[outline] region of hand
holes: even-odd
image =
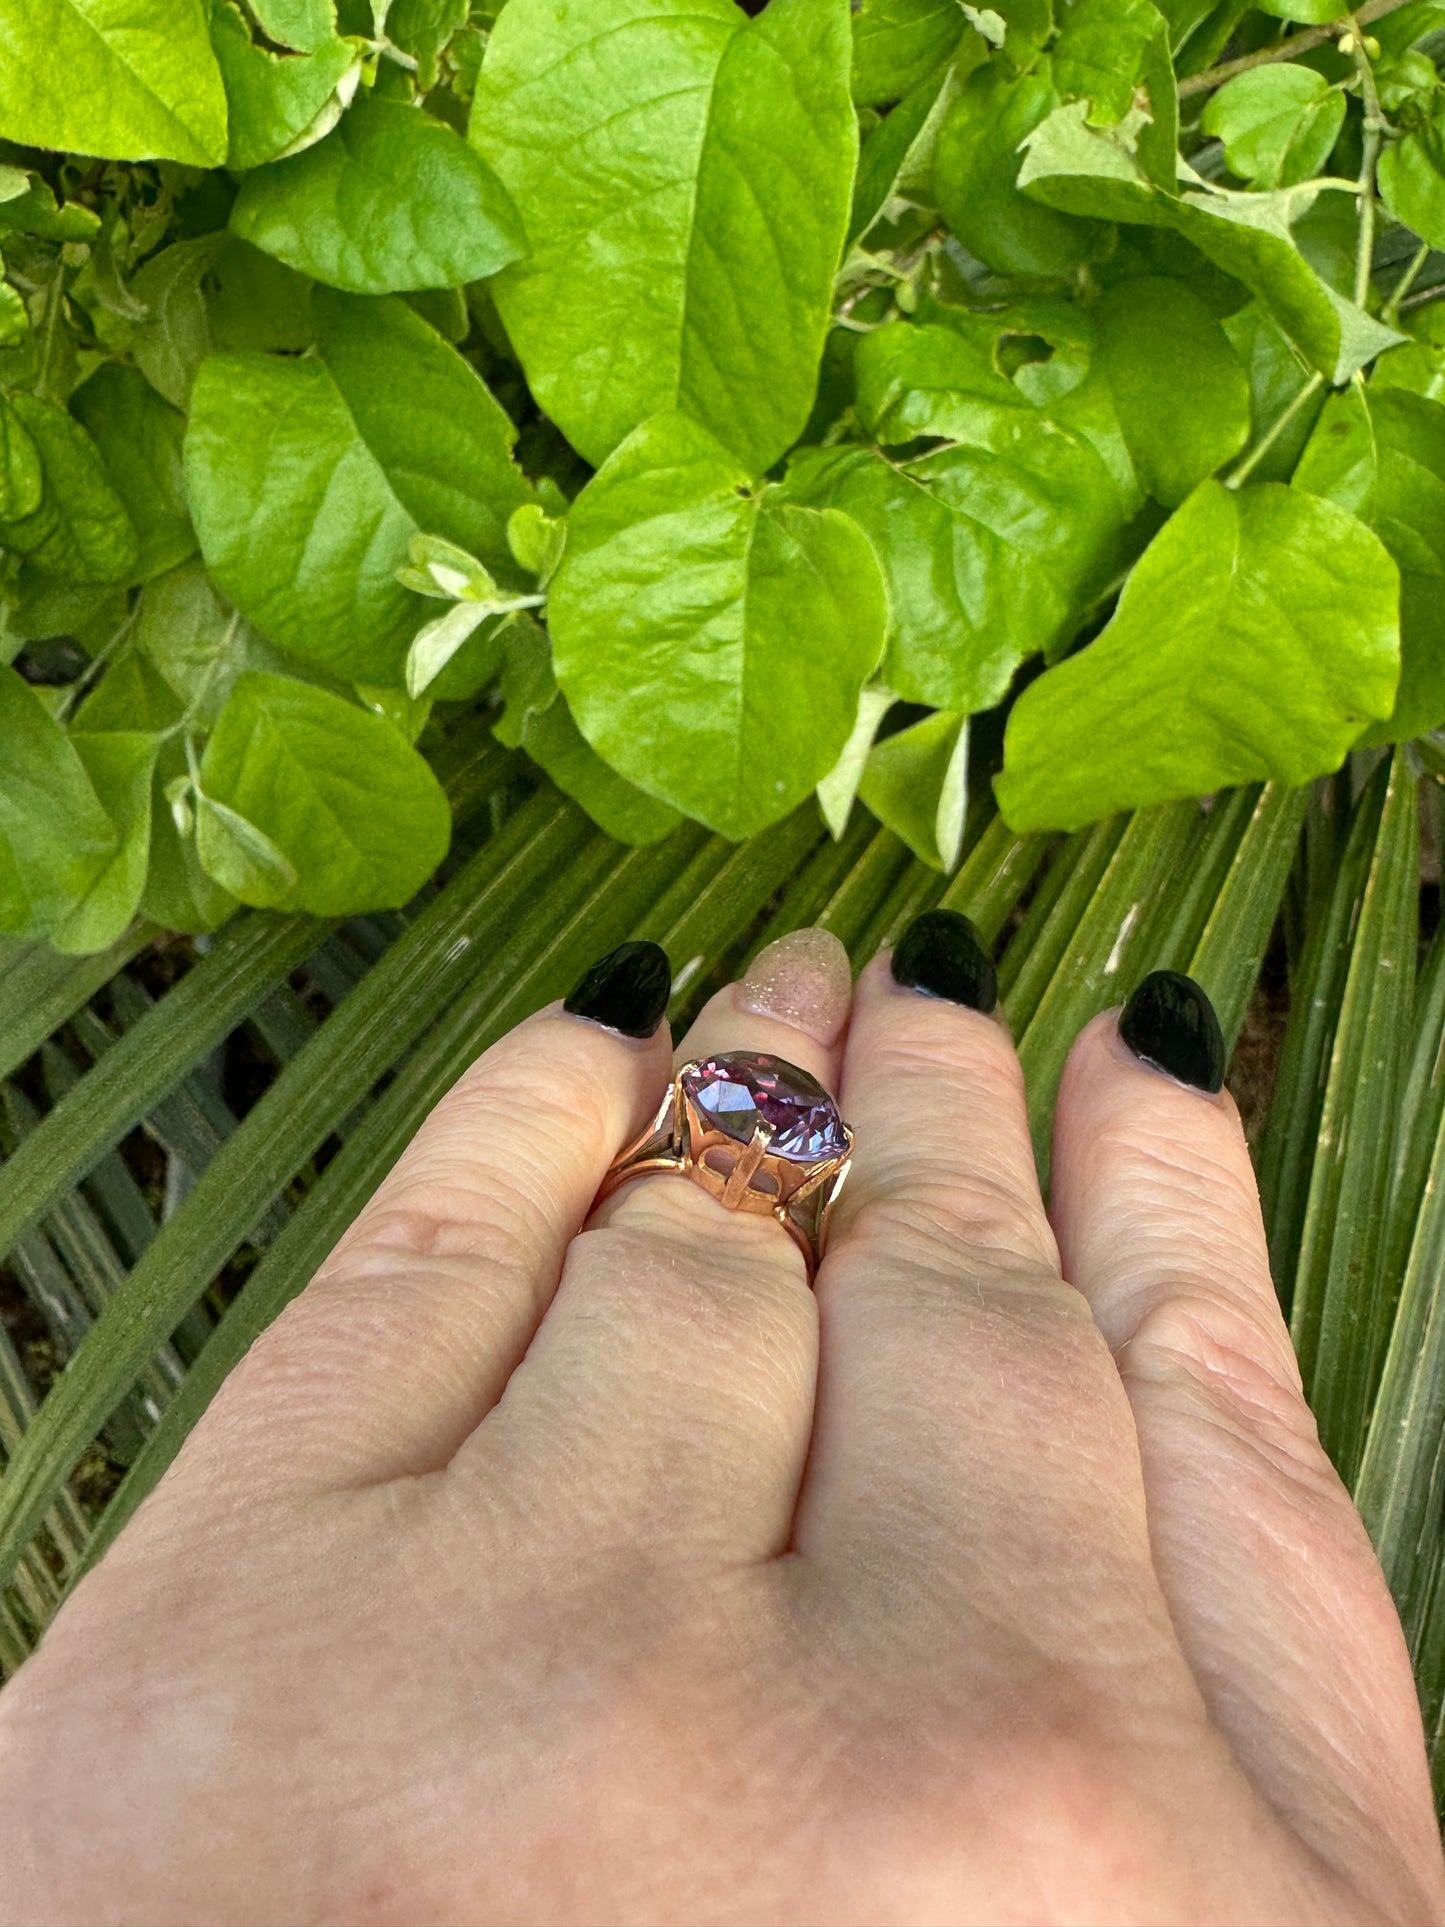
[[[674,1060],[661,1019],[667,984],[647,952],[590,972],[581,1002],[606,1024],[553,1005],[514,1029],[463,1075],[311,1285],[250,1348],[163,1479],[0,1698],[0,1917],[8,1923],[1106,1922],[1442,1922],[1445,1879],[1410,1668],[1398,1621],[1361,1523],[1318,1442],[1271,1286],[1251,1167],[1233,1100],[1142,1060],[1215,1084],[1208,1005],[1181,979],[1131,1003],[1090,1023],[1073,1046],[1056,1111],[1052,1218],[1040,1204],[1017,1057],[992,1005],[991,970],[961,920],[934,913],[888,957],[863,972],[850,1010],[841,949],[815,932],[787,940],[706,1007],[677,1058],[732,1047],[776,1051],[836,1090],[857,1144],[814,1291],[788,1235],[672,1175],[632,1181],[587,1217],[608,1163],[655,1109]]]

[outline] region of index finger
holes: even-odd
[[[654,943],[627,943],[595,964],[569,996],[526,1019],[480,1055],[430,1114],[389,1175],[314,1278],[259,1337],[222,1387],[195,1433],[200,1440],[230,1421],[244,1425],[248,1446],[299,1487],[362,1485],[445,1466],[499,1398],[555,1292],[568,1244],[581,1228],[609,1161],[654,1111],[670,1074],[671,1039],[664,1017],[671,977],[665,953]]]

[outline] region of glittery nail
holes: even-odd
[[[738,985],[735,997],[737,1008],[761,1013],[803,1032],[825,1046],[834,1043],[848,1017],[852,993],[852,977],[847,952],[837,937],[818,927],[807,927],[787,934],[762,950]]]

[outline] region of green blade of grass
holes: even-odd
[[[1257,1159],[1260,1194],[1274,1280],[1285,1312],[1289,1315],[1338,1013],[1350,964],[1352,935],[1376,848],[1386,777],[1382,775],[1359,799],[1333,873],[1308,917],[1298,972],[1291,975],[1289,1016],[1279,1056],[1274,1092]],[[1305,837],[1310,835],[1319,804],[1312,799]]]
[[[1376,825],[1328,1059],[1291,1299],[1291,1334],[1323,1443],[1347,1484],[1353,1481],[1393,1314],[1398,1281],[1385,1277],[1386,1211],[1392,1169],[1393,1147],[1409,1042],[1417,939],[1419,854],[1416,780],[1401,750],[1381,764],[1362,800],[1362,821]]]
[[[1229,862],[1189,903],[1188,942],[1183,925],[1175,934],[1183,961],[1173,966],[1194,977],[1206,990],[1215,1006],[1227,1047],[1232,1050],[1241,1029],[1281,905],[1309,799],[1309,789],[1270,784],[1237,792],[1229,809],[1218,816],[1217,854]],[[1170,937],[1165,954],[1175,956]]]
[[[993,946],[1055,844],[1053,837],[1016,834],[996,811],[989,819],[939,900],[941,907],[958,911],[973,920],[986,944]]]
[[[105,951],[82,957],[61,956],[44,945],[0,944],[0,1077],[8,1076],[121,969],[161,934],[154,925],[139,922]]]
[[[1034,896],[999,960],[999,992],[1016,1038],[1021,1035],[1034,1014],[1055,971],[1063,947],[1078,924],[1115,855],[1130,819],[1120,814],[1054,845]]]
[[[1027,1085],[1031,1128],[1041,1183],[1047,1186],[1051,1152],[1052,1111],[1065,1059],[1080,1029],[1099,1011],[1124,998],[1148,963],[1140,955],[1143,905],[1178,871],[1201,822],[1197,804],[1183,803],[1134,814],[1111,847],[1102,837],[1094,848],[1110,849],[1107,861],[1092,879],[1092,887],[1082,896],[1071,883],[1061,895],[1014,987],[1014,999],[1027,998],[1033,1006],[1022,1013],[1015,1002],[1005,999]]]
[[[1433,1582],[1431,1549],[1439,1544],[1442,1527],[1441,1443],[1445,1435],[1445,1127],[1437,1131],[1434,1151],[1364,1449],[1354,1484],[1354,1496],[1378,1554],[1412,1650],[1419,1644]]]

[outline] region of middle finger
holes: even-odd
[[[971,1675],[1008,1673],[1011,1652],[1025,1665],[1084,1654],[1130,1666],[1173,1643],[1151,1567],[1134,1429],[1117,1371],[1083,1297],[1063,1282],[1034,1167],[1020,1065],[1004,1026],[992,1016],[991,972],[964,919],[934,911],[906,933],[893,958],[876,958],[858,981],[842,1077],[842,1107],[856,1133],[854,1167],[836,1212],[828,1255],[817,1277],[821,1355],[813,1442],[793,1543],[822,1569],[843,1568],[896,1627],[909,1618],[932,1656],[968,1654]]]

